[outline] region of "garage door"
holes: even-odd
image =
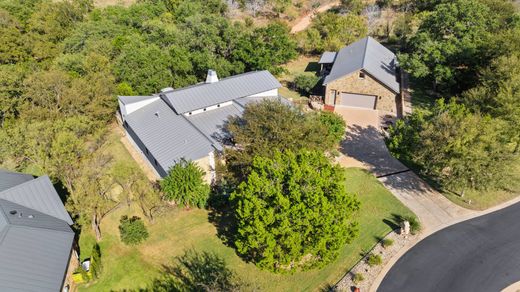
[[[368,95],[357,94],[347,93],[342,93],[341,92],[339,105],[362,108],[371,109],[375,109],[376,100],[376,96]]]

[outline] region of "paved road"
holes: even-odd
[[[520,281],[520,202],[504,209],[454,225],[435,233],[420,242],[396,262],[377,290],[382,292],[391,291],[419,291],[424,292],[435,291],[480,292],[499,291],[515,282]]]

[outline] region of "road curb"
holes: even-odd
[[[450,226],[495,212],[520,202],[520,194],[518,197],[482,211],[479,211],[463,216],[452,221],[429,229],[425,229],[416,240],[411,242],[405,246],[390,259],[385,265],[370,287],[369,291],[377,291],[377,289],[388,272],[401,257],[418,243],[433,234]],[[512,283],[512,287],[520,287],[520,284],[516,285]]]

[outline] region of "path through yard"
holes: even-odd
[[[314,16],[319,13],[324,12],[340,4],[340,1],[334,1],[334,2],[321,6],[317,9],[310,13],[306,15],[302,18],[294,25],[293,26],[291,30],[291,33],[296,33],[305,30],[311,23]]]

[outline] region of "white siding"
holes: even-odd
[[[269,97],[278,96],[278,88],[267,91],[252,95],[248,96],[251,97]]]
[[[153,98],[146,99],[138,102],[127,104],[126,105],[119,101],[119,105],[121,110],[121,112],[123,119],[124,119],[126,115],[130,114],[135,111],[153,102],[158,100],[160,97],[151,97]]]

